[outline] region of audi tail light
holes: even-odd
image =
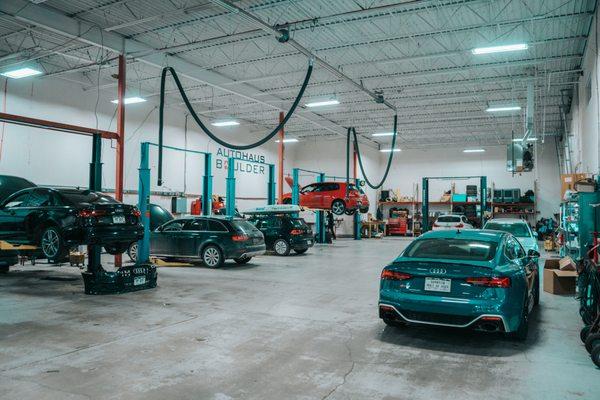
[[[410,279],[412,276],[409,274],[391,270],[383,270],[381,274],[381,279],[384,280],[392,280],[401,281]]]
[[[83,209],[78,212],[78,216],[84,218],[88,218],[93,217],[102,216],[107,214],[107,212],[103,210],[97,210]]]
[[[237,242],[246,241],[250,238],[246,235],[242,234],[240,235],[234,235],[232,236],[232,240]]]
[[[436,223],[435,224],[434,222],[433,227],[439,227],[441,226]]]
[[[501,288],[507,288],[511,286],[511,281],[509,277],[471,277],[466,279],[466,282],[478,286],[490,287]]]
[[[458,223],[460,224],[456,225],[456,228],[463,228],[464,226],[464,224],[462,223]]]
[[[290,231],[290,234],[293,235],[300,235],[304,232],[302,230],[298,229],[294,229]]]
[[[134,216],[139,218],[140,216],[141,218],[141,211],[139,209],[135,208],[132,211],[132,215],[134,215]]]

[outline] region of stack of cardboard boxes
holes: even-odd
[[[553,294],[575,294],[576,290],[577,275],[575,262],[569,257],[565,257],[561,259],[555,258],[545,260],[545,266],[544,264],[543,287],[543,291]]]

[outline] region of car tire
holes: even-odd
[[[594,348],[598,346],[600,346],[600,333],[594,333],[592,334],[588,334],[588,335],[585,341],[585,347],[588,352],[591,353]]]
[[[128,257],[129,257],[131,261],[136,262],[137,262],[138,250],[138,242],[133,242],[129,247],[127,250]]]
[[[344,201],[339,199],[337,199],[332,202],[331,207],[331,211],[336,215],[343,215],[346,211],[346,207]]]
[[[250,260],[251,262],[252,257],[242,257],[240,258],[234,258],[234,260],[237,264],[242,265],[247,264]]]
[[[364,214],[368,213],[369,209],[368,207],[364,208],[360,208],[360,213]]]
[[[107,253],[111,255],[116,255],[121,254],[127,251],[130,245],[129,244],[121,243],[114,243],[116,244],[105,245],[104,248]]]
[[[354,215],[357,211],[356,209],[350,210],[351,209],[347,209],[343,212],[347,215],[350,216]]]
[[[275,252],[278,256],[288,256],[290,252],[291,248],[288,242],[284,239],[278,239],[273,243],[273,248]]]
[[[290,198],[285,198],[282,200],[282,204],[286,204],[284,205],[290,204],[292,203],[292,199]]]
[[[596,367],[600,368],[600,346],[597,346],[593,348],[591,353],[590,354],[592,361],[596,366]]]
[[[68,251],[61,233],[57,227],[52,226],[45,228],[40,236],[39,242],[39,246],[45,258],[50,262],[58,262],[63,260],[67,255],[67,251]]]
[[[223,266],[225,260],[222,252],[218,246],[214,245],[207,245],[202,251],[201,256],[202,260],[207,267],[212,268],[219,268]]]
[[[527,339],[529,326],[529,307],[526,301],[523,308],[523,315],[520,323],[517,330],[513,332],[509,332],[508,336],[512,339],[518,341],[524,341]]]
[[[587,338],[589,335],[591,329],[591,325],[585,325],[580,331],[580,338],[583,343],[585,343]]]
[[[402,321],[396,319],[384,318],[383,317],[383,322],[388,326],[397,328],[406,326],[406,324]]]
[[[308,248],[305,248],[301,249],[294,249],[294,252],[297,254],[303,254],[307,252],[308,250]]]

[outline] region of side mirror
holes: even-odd
[[[533,249],[529,249],[527,255],[531,258],[539,258],[541,256],[539,252]]]
[[[536,231],[533,232],[534,237],[538,238],[539,236],[538,232]]]

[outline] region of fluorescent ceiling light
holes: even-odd
[[[26,67],[24,68],[19,68],[19,69],[2,72],[1,75],[9,78],[18,79],[42,74],[42,72],[38,70]]]
[[[476,55],[496,53],[516,51],[522,51],[528,49],[528,45],[524,43],[519,44],[505,45],[486,47],[476,48],[472,50],[472,53]]]
[[[308,103],[307,102],[306,107],[312,108],[315,107],[319,107],[333,105],[337,105],[341,103],[338,100],[334,99],[331,100],[322,101],[316,102]]]
[[[386,153],[392,152],[392,149],[380,149],[380,152],[388,152]],[[397,148],[393,149],[393,152],[400,152],[401,150],[400,148]]]
[[[485,152],[485,149],[465,149],[464,148],[463,153],[480,153]]]
[[[136,96],[132,97],[128,97],[124,98],[124,103],[125,105],[129,104],[133,104],[145,102],[147,101],[146,99]],[[111,103],[118,104],[118,99],[114,99],[116,100],[112,100]]]
[[[528,141],[537,141],[538,139],[534,137],[531,137],[526,140]],[[512,140],[514,142],[521,142],[522,140],[522,138],[517,138]]]
[[[296,138],[285,138],[287,139],[283,139],[283,143],[294,143],[300,141]],[[276,140],[277,143],[281,142],[279,141],[281,140]]]
[[[227,121],[213,122],[212,125],[217,127],[221,127],[236,126],[240,125],[240,123],[236,121],[232,120],[229,120]]]
[[[493,107],[488,107],[486,110],[486,112],[497,112],[516,111],[521,110],[521,107],[519,106],[491,106]]]
[[[373,133],[372,136],[375,137],[394,136],[394,132],[383,132],[381,133]]]

